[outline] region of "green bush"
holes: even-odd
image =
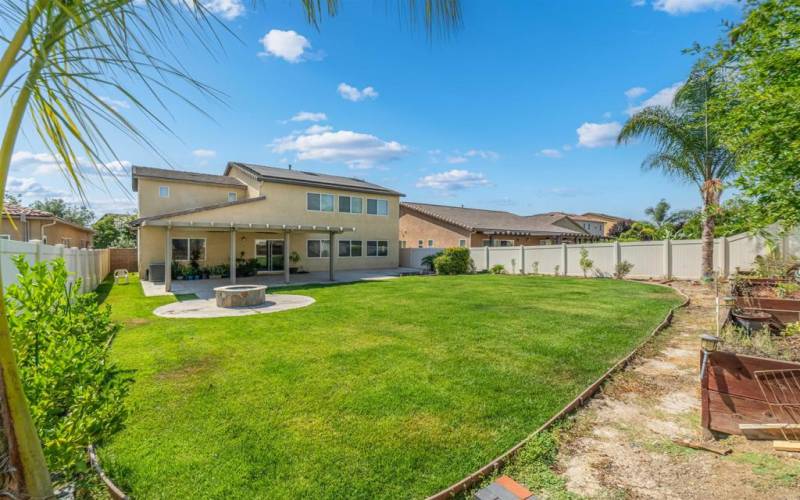
[[[5,300],[12,340],[24,389],[30,405],[33,419],[40,436],[49,468],[57,484],[74,483],[78,486],[91,476],[86,457],[86,449],[89,444],[101,444],[122,428],[126,410],[123,402],[132,381],[109,361],[110,342],[121,326],[110,319],[110,307],[99,307],[94,293],[80,294],[80,279],[73,284],[68,284],[68,273],[63,259],[31,266],[20,256],[13,259],[19,273],[18,283],[7,287]]]
[[[591,270],[594,264],[593,260],[589,259],[589,254],[587,248],[580,248],[580,255],[579,266],[581,267],[583,274],[586,279],[587,273]]]
[[[468,248],[455,247],[445,249],[442,254],[434,259],[434,266],[437,274],[449,275],[464,274],[474,271],[474,264],[470,256],[470,252]]]
[[[443,251],[439,251],[434,254],[427,255],[421,259],[421,264],[427,266],[430,271],[435,271],[435,259],[443,255]]]
[[[615,268],[614,277],[617,279],[623,279],[630,273],[634,266],[629,262],[624,260],[616,264]]]
[[[493,274],[506,274],[506,271],[504,266],[500,264],[496,264],[490,268],[490,273]]]

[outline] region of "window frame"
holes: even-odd
[[[234,202],[238,201],[238,193],[234,191],[229,191],[227,195],[228,197],[228,202]]]
[[[192,240],[203,241],[203,251],[202,258],[197,259],[198,262],[206,262],[208,254],[207,245],[207,237],[171,237],[171,246],[172,262],[190,262],[193,260],[191,258],[192,246],[191,244]],[[187,250],[186,259],[177,259],[175,258],[173,242],[176,240],[185,240],[187,243],[186,252]]]
[[[166,185],[159,185],[158,191],[159,195],[159,198],[170,198],[171,192],[170,186]],[[165,191],[166,195],[162,193],[164,193]]]
[[[417,248],[424,248],[424,240],[418,240],[418,244]]]
[[[330,258],[330,239],[306,239],[306,258],[318,259],[325,258],[325,259]],[[311,256],[310,251],[309,245],[313,242],[319,242],[319,256]],[[328,255],[324,255],[324,246],[327,245],[328,249]]]
[[[428,248],[434,248],[434,246],[435,240],[431,239],[429,239],[428,242]]]
[[[318,192],[306,192],[306,210],[311,212],[332,213],[336,213],[337,198],[335,194],[330,193]],[[309,208],[309,195],[315,195],[319,197],[319,208],[317,209]],[[331,210],[323,210],[323,202],[322,204],[323,197],[330,197],[332,201],[331,202]]]
[[[0,234],[0,240],[11,240],[11,235],[9,234]],[[46,236],[44,242],[45,244],[46,242]]]
[[[366,214],[373,216],[380,216],[389,217],[389,204],[388,200],[376,198],[367,198],[367,207]],[[370,201],[374,201],[376,208],[376,213],[370,213],[369,208]],[[381,214],[379,208],[381,203],[385,204],[386,209],[386,213]]]
[[[339,213],[351,214],[356,215],[361,215],[363,212],[363,197],[350,195],[338,195],[337,206]],[[347,198],[349,200],[348,205],[348,210],[346,211],[342,210],[342,206],[341,203],[343,198]],[[353,200],[359,200],[359,211],[353,211]]]
[[[388,240],[367,240],[366,243],[367,248],[366,257],[389,257],[389,249]],[[369,246],[370,248],[370,243],[374,243],[375,249],[375,255],[370,255]],[[383,255],[380,254],[381,243],[385,244],[386,253]]]
[[[338,240],[337,256],[341,258],[356,258],[363,257],[363,240]],[[348,253],[344,256],[341,251],[341,246],[342,243],[347,243]],[[360,249],[358,255],[354,255],[353,248],[356,246]],[[354,245],[355,242],[357,245]]]
[[[466,240],[464,239],[459,239],[459,247],[462,248],[466,248]]]

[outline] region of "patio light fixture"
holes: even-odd
[[[716,351],[722,340],[720,337],[709,334],[703,334],[700,338],[702,353],[703,351],[703,356],[699,378],[701,382],[704,377],[709,353]]]

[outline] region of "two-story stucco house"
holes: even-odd
[[[301,257],[298,266],[308,271],[329,271],[333,281],[335,269],[373,269],[399,267],[399,201],[401,193],[360,179],[235,162],[229,162],[222,175],[215,175],[135,166],[132,170],[133,191],[137,193],[140,218],[133,223],[138,233],[139,267],[144,274],[152,264],[186,263],[193,259],[205,266],[228,264],[231,269],[231,280],[235,282],[236,259],[258,259],[259,272],[282,274],[287,283],[290,279],[290,253],[295,252]],[[167,291],[172,286],[168,265],[165,280]]]

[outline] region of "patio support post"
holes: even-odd
[[[229,259],[230,273],[230,280],[231,284],[235,284],[236,282],[236,229],[232,228],[230,232]]]
[[[290,235],[289,231],[284,230],[284,234],[283,251],[284,281],[286,284],[290,284]]]
[[[335,281],[335,272],[334,268],[335,258],[335,233],[331,231],[329,234],[329,277],[330,281]]]
[[[171,292],[172,278],[171,273],[172,255],[171,234],[171,230],[169,224],[165,229],[165,289],[167,292]]]

